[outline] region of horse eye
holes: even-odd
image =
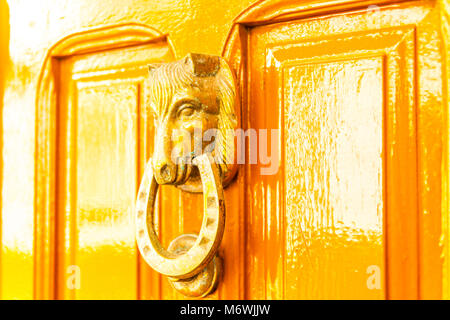
[[[195,111],[195,108],[192,106],[185,106],[187,107],[183,107],[180,111],[179,109],[178,116],[181,117],[188,117],[193,115]]]

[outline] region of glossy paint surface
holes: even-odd
[[[438,13],[433,3],[425,2],[416,6],[402,5],[368,12],[364,11],[257,27],[251,29],[248,46],[240,49],[249,52],[249,93],[247,114],[243,116],[248,128],[279,128],[282,132],[278,151],[282,160],[280,174],[261,178],[260,166],[247,168],[247,202],[249,227],[247,235],[247,247],[253,249],[253,255],[247,255],[247,297],[252,298],[414,298],[442,297],[442,241],[434,237],[441,234],[441,185],[440,160],[443,145],[429,141],[431,135],[440,140],[443,119],[436,109],[442,109],[440,86],[431,79],[443,79],[440,73],[442,52],[434,33],[429,30]],[[373,287],[368,284],[375,269],[382,285]],[[436,121],[432,131],[424,118]],[[432,189],[436,197],[430,199]]]
[[[0,105],[2,109],[2,191],[0,229],[0,299],[58,298],[63,299],[115,298],[120,299],[183,299],[166,280],[151,270],[139,255],[134,240],[133,204],[145,162],[153,151],[153,118],[146,106],[145,83],[146,63],[175,60],[192,51],[225,56],[234,67],[240,83],[243,129],[281,129],[276,149],[281,165],[275,175],[261,176],[262,163],[242,165],[235,181],[225,191],[227,218],[220,254],[224,259],[224,277],[216,293],[209,299],[352,298],[449,298],[448,156],[449,6],[448,1],[312,1],[192,0],[188,1],[98,0],[0,0]],[[166,185],[160,189],[156,228],[165,247],[181,233],[198,233],[201,225],[203,201],[201,195],[185,193]],[[92,29],[118,24],[137,24],[157,29],[155,41],[136,40],[136,31],[123,31],[120,41],[106,33],[99,46],[91,45]],[[84,41],[56,50],[50,66],[51,87],[40,89],[40,75],[46,56],[54,44],[75,34]],[[367,285],[368,271],[379,270],[381,287],[371,290]],[[71,266],[80,267],[80,289],[70,288],[67,282],[75,270]],[[40,173],[41,148],[57,157]],[[41,97],[57,110],[43,117],[36,102]],[[35,126],[45,122],[54,134],[43,137]],[[35,195],[44,190],[46,205]],[[44,137],[44,146],[38,143]]]
[[[76,191],[76,229],[78,234],[76,247],[77,252],[74,263],[84,272],[82,287],[77,293],[78,298],[117,297],[122,294],[124,298],[136,299],[137,255],[130,229],[132,222],[129,218],[135,194],[135,189],[128,187],[136,183],[137,165],[136,130],[138,85],[112,84],[91,88],[79,88],[78,98],[76,164],[77,168]],[[103,270],[103,273],[91,272],[92,268]],[[92,154],[97,154],[94,161]],[[97,293],[99,287],[104,289]]]
[[[35,295],[35,283],[37,278],[48,282],[47,276],[35,273],[35,200],[34,195],[36,188],[46,188],[35,184],[36,146],[35,124],[37,120],[35,100],[39,73],[46,55],[51,46],[65,37],[84,30],[117,24],[140,23],[170,35],[170,42],[176,45],[176,56],[181,57],[190,52],[199,52],[219,54],[234,17],[253,1],[217,1],[213,2],[201,0],[189,1],[111,1],[107,0],[93,1],[68,1],[0,0],[0,56],[2,62],[0,68],[0,105],[2,109],[3,128],[2,199],[8,199],[2,202],[1,226],[0,283],[0,297],[4,299],[32,299]],[[92,201],[99,205],[104,201],[116,204],[106,209],[107,215],[92,215],[94,225],[119,232],[122,236],[128,233],[123,229],[131,223],[127,217],[117,218],[118,211],[127,214],[124,206],[131,191],[126,186],[114,187],[108,184],[121,180],[131,182],[134,178],[123,172],[116,178],[109,176],[98,183],[110,189],[109,196],[126,189],[121,202],[104,198],[106,190],[96,192],[99,199],[88,201],[89,196],[81,190],[85,195],[79,204],[83,207]],[[121,119],[115,124],[100,123],[95,131],[98,137],[84,136],[84,143],[93,142],[97,146],[106,139],[100,132],[116,132],[118,139],[104,146],[104,150],[123,150],[125,141],[137,136],[136,128],[130,126],[136,116],[136,106],[128,103],[133,98],[130,94],[136,90],[133,86],[118,85],[119,90],[128,97],[115,97],[128,104],[119,111],[114,111]],[[116,248],[119,253],[107,246],[98,245],[113,256],[125,256],[134,259],[134,249],[126,253],[135,236],[115,242],[114,235],[110,234],[103,241],[119,244]],[[149,281],[150,275],[141,275],[143,285],[139,285],[137,290],[142,298],[155,298],[156,289],[150,292],[147,288],[158,286],[157,281]],[[127,172],[137,161],[124,156],[117,158],[107,154],[103,159],[110,159],[109,168],[102,169],[106,175],[113,165],[119,171],[118,165],[127,159]],[[85,154],[77,156],[85,159],[85,169],[101,168],[97,154]],[[83,98],[96,99],[103,92],[99,88],[95,93],[88,94],[84,89]],[[87,275],[91,279],[104,273],[104,268],[98,268]],[[189,204],[183,206],[175,200],[172,207],[178,210],[189,210]],[[85,226],[87,220],[77,221],[78,227]],[[84,258],[96,251],[91,246]],[[127,271],[129,261],[123,261],[123,266]],[[134,297],[136,293],[123,293],[128,297]],[[145,264],[138,262],[139,267],[146,268]],[[143,153],[138,165],[145,160]],[[89,122],[81,126],[95,123],[85,118]],[[127,55],[132,65],[134,59]],[[144,139],[142,132],[137,137]],[[177,199],[181,198],[175,190]],[[102,293],[110,296],[114,293]],[[188,216],[184,221],[191,221]],[[85,181],[87,176],[79,179]],[[101,113],[102,106],[97,109]],[[126,133],[122,129],[131,131]]]
[[[138,180],[140,158],[144,159],[144,145],[138,140],[139,129],[152,130],[146,127],[144,100],[144,80],[147,74],[147,63],[171,59],[171,52],[164,43],[81,55],[60,61],[60,96],[58,168],[57,195],[57,266],[57,298],[86,299],[137,299],[139,283],[138,253],[135,245],[133,211]],[[80,284],[76,291],[67,287],[71,265],[79,268]]]
[[[288,288],[287,298],[370,298],[383,297],[384,271],[382,177],[382,79],[381,75],[382,59],[360,59],[362,60],[311,64],[285,67],[283,83],[284,92],[285,154],[285,199],[286,203],[285,226],[285,275]],[[380,275],[380,287],[372,290],[367,287],[367,269],[375,265]]]
[[[250,171],[250,181],[254,181],[249,197],[258,199],[258,210],[250,203],[251,216],[264,215],[269,222],[264,223],[265,235],[250,232],[250,243],[265,241],[268,246],[263,261],[270,264],[268,257],[269,250],[277,250],[280,256],[275,274],[266,274],[272,267],[260,271],[274,287],[265,288],[265,292],[249,291],[251,297],[269,296],[274,295],[279,298],[296,299],[384,298],[384,292],[383,185],[382,143],[383,139],[383,58],[353,59],[335,61],[337,57],[305,60],[302,44],[267,43],[267,28],[260,32],[255,30],[256,36],[251,41],[251,50],[263,47],[265,55],[258,51],[251,53],[253,74],[250,105],[270,110],[272,106],[279,106],[278,113],[271,117],[251,119],[252,126],[281,128],[281,145],[279,151],[283,160],[282,172],[276,177],[258,178],[258,168]],[[379,285],[375,288],[367,288],[367,269],[376,268],[379,278]],[[260,269],[259,255],[254,255],[250,261],[251,269]],[[291,24],[282,31],[299,29],[297,25]],[[275,239],[279,239],[279,246],[272,247]],[[264,63],[264,68],[257,68],[256,63]]]

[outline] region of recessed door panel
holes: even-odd
[[[384,282],[383,210],[382,187],[383,182],[382,155],[382,121],[383,97],[382,58],[367,59],[287,66],[281,69],[282,75],[285,151],[285,180],[286,196],[285,230],[286,234],[285,251],[286,298],[355,298],[359,297],[382,298]],[[367,285],[368,277],[367,272],[373,269],[379,274],[378,283]]]
[[[76,173],[76,192],[75,227],[77,234],[75,261],[83,275],[76,298],[86,299],[100,297],[105,294],[133,299],[137,298],[137,253],[134,240],[132,213],[136,190],[131,187],[137,184],[137,125],[138,85],[131,83],[117,84],[109,83],[103,86],[82,88],[78,83],[77,110]]]
[[[153,126],[152,116],[145,106],[145,79],[148,74],[147,63],[169,60],[172,56],[166,45],[150,44],[142,46],[118,49],[64,58],[60,63],[60,85],[58,122],[57,197],[57,297],[69,299],[135,299],[150,295],[148,291],[160,281],[141,260],[135,242],[133,211],[137,188],[144,164],[152,148]]]

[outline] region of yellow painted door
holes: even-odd
[[[33,7],[36,14],[26,16],[24,9],[36,1],[0,1],[2,11],[0,53],[8,71],[0,75],[3,115],[3,153],[0,273],[0,296],[7,299],[186,299],[141,259],[135,242],[133,214],[135,198],[145,164],[153,152],[154,123],[145,87],[149,63],[173,61],[193,51],[222,56],[230,63],[236,75],[240,104],[236,106],[240,128],[256,132],[246,137],[246,159],[233,182],[225,189],[226,225],[220,253],[224,261],[224,272],[217,291],[206,299],[408,299],[449,297],[448,156],[449,3],[445,0],[391,1],[299,1],[295,0],[157,1],[83,1],[49,0]],[[202,195],[183,192],[173,186],[163,186],[158,194],[157,229],[164,247],[182,233],[199,233],[202,216]],[[256,163],[249,163],[250,145],[256,146]],[[266,150],[261,150],[261,131],[267,132]]]

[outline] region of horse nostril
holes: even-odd
[[[160,172],[160,176],[166,181],[170,181],[172,178],[172,172],[170,168],[167,164],[165,164],[161,167]]]

